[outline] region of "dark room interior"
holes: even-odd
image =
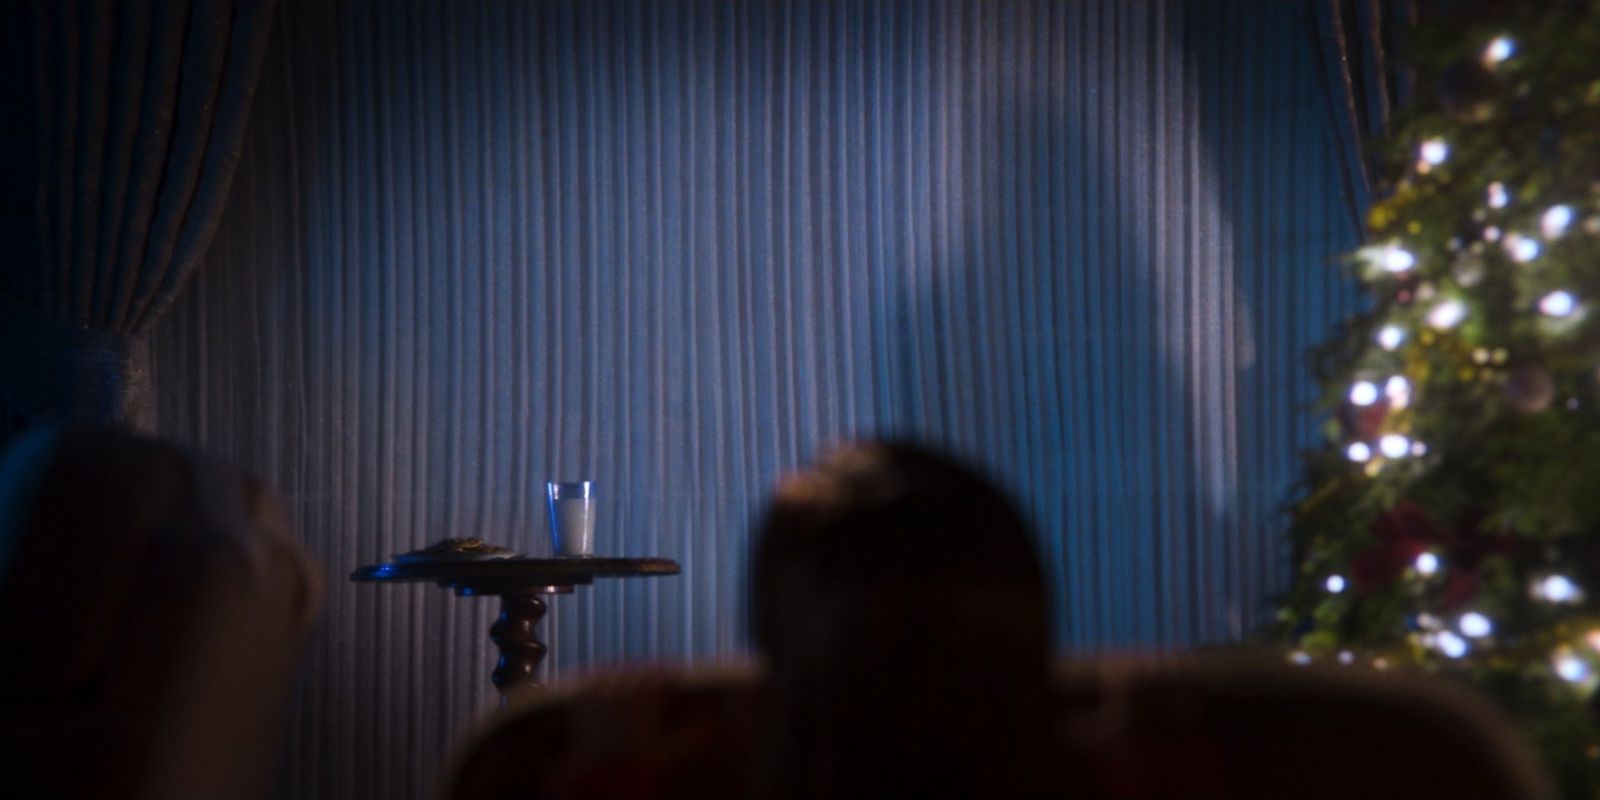
[[[0,660],[7,773],[24,796],[178,798],[763,797],[1594,797],[1599,782],[1600,572],[1600,332],[1583,308],[1600,275],[1600,4],[1589,0],[848,0],[31,0],[3,9],[6,108],[0,271]]]

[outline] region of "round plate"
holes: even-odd
[[[512,552],[494,553],[445,552],[410,552],[393,555],[395,563],[410,564],[443,563],[454,563],[483,561],[507,559],[520,557],[519,553]]]

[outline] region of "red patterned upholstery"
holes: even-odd
[[[1335,800],[1436,797],[1524,800],[1553,797],[1548,784],[1507,723],[1476,697],[1434,679],[1351,669],[1317,670],[1292,667],[1277,660],[1216,656],[1172,659],[1066,661],[1058,676],[1063,785],[1050,796],[1107,800]],[[448,800],[570,800],[574,798],[744,798],[757,796],[760,675],[749,668],[679,676],[646,676],[573,686],[544,694],[497,716],[457,762],[443,794]]]
[[[753,670],[730,668],[688,674],[642,673],[586,681],[570,687],[523,696],[522,703],[502,711],[466,749],[452,771],[444,794],[451,800],[612,798],[616,800],[644,800],[648,798],[737,798],[750,796],[757,730],[758,678]]]

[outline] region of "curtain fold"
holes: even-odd
[[[1386,132],[1395,111],[1412,94],[1415,78],[1400,52],[1401,34],[1416,22],[1417,10],[1414,0],[1309,0],[1313,42],[1322,64],[1318,74],[1329,110],[1329,120],[1340,149],[1339,167],[1345,204],[1355,230],[1365,232],[1365,213],[1378,192],[1376,166],[1368,155],[1367,144]]]
[[[2,137],[12,161],[4,168],[0,268],[0,416],[14,426],[50,419],[83,419],[147,429],[152,417],[146,333],[182,289],[212,237],[234,174],[276,0],[38,0],[9,9],[3,52],[5,105],[13,110]]]

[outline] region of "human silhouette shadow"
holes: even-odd
[[[1266,613],[1266,599],[1287,574],[1277,509],[1292,480],[1294,452],[1315,433],[1301,411],[1312,393],[1300,355],[1342,308],[1324,258],[1344,241],[1331,156],[1323,150],[1310,57],[1290,34],[1306,23],[1304,9],[1253,3],[1203,9],[1136,3],[1084,3],[1066,7],[1001,5],[975,29],[948,31],[959,63],[950,74],[965,82],[961,159],[929,185],[936,196],[949,195],[949,215],[935,220],[932,252],[908,260],[893,303],[896,364],[889,392],[896,434],[919,434],[983,465],[1012,491],[1033,520],[1053,582],[1064,647],[1162,647],[1237,639]]]

